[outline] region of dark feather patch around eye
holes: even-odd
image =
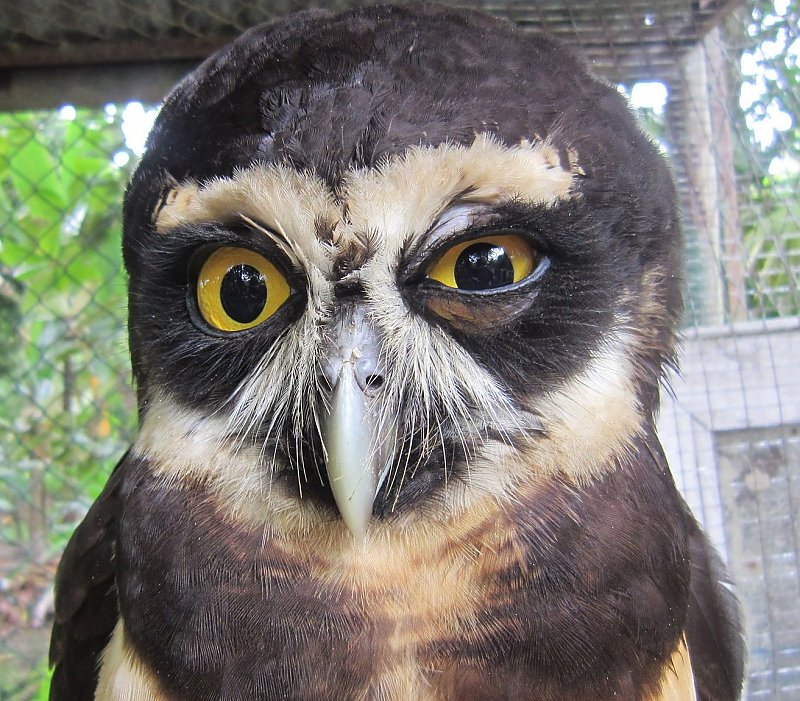
[[[182,228],[153,240],[148,250],[137,256],[135,274],[131,274],[130,297],[131,314],[141,321],[132,328],[130,337],[132,353],[136,358],[147,358],[147,362],[136,363],[138,383],[168,386],[171,392],[188,405],[208,409],[223,405],[260,359],[261,354],[253,352],[254,338],[263,353],[276,341],[288,326],[299,318],[305,305],[305,282],[303,277],[293,270],[285,255],[264,236],[245,227],[227,227],[212,223]],[[199,269],[209,253],[222,246],[242,246],[253,250],[275,262],[290,282],[293,293],[267,323],[233,334],[215,330],[200,318],[194,294]]]
[[[481,237],[492,226],[528,236],[542,257],[537,272],[522,281],[503,288],[474,291],[454,290],[424,278],[424,267],[417,261],[409,261],[401,272],[400,283],[412,310],[444,328],[483,367],[497,378],[513,396],[533,395],[566,380],[582,370],[614,323],[614,313],[619,310],[619,299],[638,277],[637,253],[619,242],[616,219],[607,211],[601,218],[593,208],[579,199],[548,207],[517,201],[497,206],[480,229],[467,231],[464,236]]]

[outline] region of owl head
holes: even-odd
[[[672,358],[679,297],[680,238],[674,189],[663,157],[638,127],[624,99],[613,87],[593,77],[564,47],[482,14],[427,5],[360,9],[337,15],[314,10],[253,29],[210,58],[178,85],[163,105],[125,199],[124,255],[130,283],[130,340],[141,413],[139,444],[168,479],[201,481],[235,509],[277,531],[306,531],[337,519],[355,535],[378,528],[411,529],[421,518],[448,519],[482,498],[511,503],[520,485],[547,476],[582,485],[605,475],[653,421],[661,375]]]

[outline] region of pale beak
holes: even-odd
[[[327,472],[333,497],[344,522],[356,538],[364,538],[372,513],[374,500],[389,471],[394,453],[396,430],[394,417],[382,415],[382,400],[384,376],[381,365],[379,337],[364,314],[357,309],[337,328],[335,346],[331,351],[325,373],[332,388],[328,415],[322,426],[322,438],[325,450]]]

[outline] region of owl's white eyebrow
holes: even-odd
[[[264,225],[241,213],[237,215],[243,223],[267,237],[292,263],[295,267],[305,267],[308,262],[302,254],[302,251],[292,246],[290,241],[283,232],[274,232]]]
[[[378,168],[357,169],[347,174],[343,191],[347,202],[347,220],[344,235],[371,230],[379,231],[383,238],[382,257],[391,268],[396,267],[408,252],[421,250],[450,208],[462,204],[484,205],[488,209],[516,199],[547,207],[580,196],[580,191],[574,187],[579,173],[576,154],[572,154],[569,165],[562,162],[560,151],[546,142],[505,145],[489,134],[479,133],[470,145],[446,143],[431,147],[412,146],[402,153],[389,159]],[[456,217],[449,230],[451,236],[459,222]]]
[[[312,174],[277,165],[256,165],[249,168],[235,171],[231,176],[217,178],[201,183],[190,180],[177,184],[164,196],[164,204],[153,216],[156,233],[167,236],[183,227],[211,222],[231,225],[241,223],[261,235],[281,252],[296,269],[325,278],[332,263],[329,248],[319,235],[319,229],[332,230],[341,217],[341,212],[330,191],[322,181]]]
[[[465,202],[462,198],[448,205],[436,219],[433,224],[419,241],[419,251],[429,250],[437,245],[441,241],[470,228],[482,214],[488,214],[492,211],[486,204]]]

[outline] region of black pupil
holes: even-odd
[[[244,324],[254,321],[261,313],[266,303],[267,297],[266,281],[262,273],[252,266],[242,264],[230,268],[223,278],[220,289],[220,299],[225,312],[235,321]]]
[[[502,246],[484,242],[479,242],[468,247],[459,255],[455,265],[454,275],[456,283],[459,289],[468,290],[485,290],[505,286],[514,282],[514,272],[512,262]]]

